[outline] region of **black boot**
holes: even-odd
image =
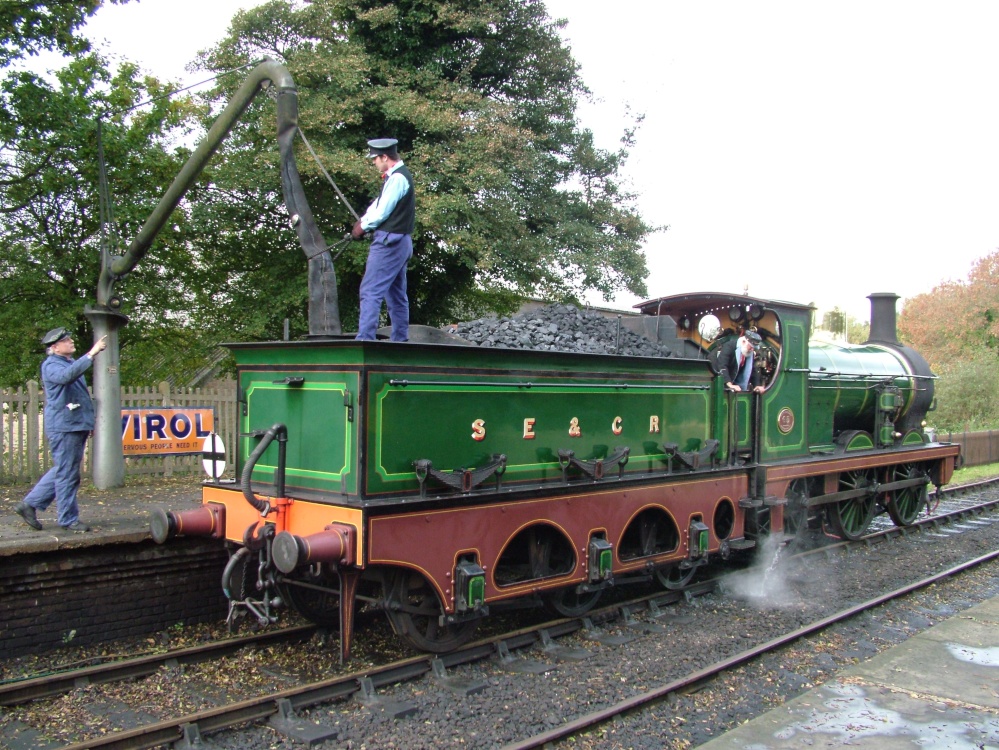
[[[22,501],[17,504],[14,509],[16,513],[18,513],[28,525],[37,530],[41,530],[43,527],[37,518],[35,509]]]

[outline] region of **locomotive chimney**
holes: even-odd
[[[867,297],[871,302],[870,332],[868,342],[899,345],[896,328],[896,304],[899,296],[893,293],[873,293]]]

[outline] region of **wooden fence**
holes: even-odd
[[[995,430],[974,432],[937,432],[937,439],[946,442],[956,442],[962,446],[962,455],[965,466],[974,466],[995,463],[999,463],[999,431]]]
[[[52,459],[44,446],[43,419],[44,393],[36,381],[29,381],[26,386],[15,389],[0,389],[3,415],[2,455],[0,459],[0,483],[7,484],[35,482],[48,468]],[[122,407],[179,406],[210,407],[215,409],[215,430],[221,436],[226,448],[226,462],[231,467],[234,460],[237,429],[236,387],[232,380],[210,388],[188,388],[174,389],[164,381],[155,387],[121,388]],[[169,476],[175,473],[196,473],[202,471],[202,458],[200,454],[179,456],[125,457],[125,475],[152,474]],[[83,464],[83,475],[89,478],[93,459],[93,443],[91,439]]]

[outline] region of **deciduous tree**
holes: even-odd
[[[75,32],[101,5],[104,0],[1,0],[0,5],[0,67],[6,67],[12,60],[36,54],[45,50],[54,50],[70,55],[86,52],[91,48],[88,40]],[[109,0],[113,3],[121,4],[130,0]]]
[[[138,101],[164,92],[156,80],[141,80],[134,65],[123,65],[114,75],[96,53],[73,56],[51,79],[28,71],[11,71],[0,84],[0,297],[0,383],[15,385],[38,374],[40,334],[60,324],[74,329],[81,349],[90,331],[82,311],[94,301],[102,247],[121,252],[114,240],[116,236],[127,242],[136,233],[187,155],[171,141],[195,110],[190,99],[162,97],[144,107],[133,109]],[[160,356],[122,357],[123,375],[142,375],[141,383],[156,373],[156,360],[171,352],[191,352],[190,346],[178,347],[169,337],[184,337],[191,296],[185,297],[181,274],[192,262],[184,212],[180,210],[146,264],[130,275],[126,296],[135,325],[123,331],[123,343],[157,340]],[[111,203],[102,222],[98,146],[103,147]]]
[[[417,177],[418,223],[409,283],[413,322],[439,324],[495,309],[511,309],[520,295],[570,300],[589,290],[645,292],[646,268],[640,245],[655,228],[639,216],[619,176],[635,133],[625,132],[618,152],[602,151],[575,121],[576,102],[587,93],[575,63],[540,1],[522,0],[317,0],[305,6],[277,0],[235,16],[229,35],[203,59],[215,71],[231,69],[266,55],[283,60],[294,76],[300,94],[300,126],[322,162],[359,213],[378,194],[378,176],[364,157],[367,138],[397,136],[403,157]],[[295,253],[278,192],[272,107],[254,106],[213,170],[213,183],[201,195],[210,213],[226,223],[255,205],[261,218],[239,235],[202,243],[210,255],[201,287],[230,295],[232,278],[260,280],[267,290],[269,317],[262,311],[244,321],[240,335],[273,335],[282,317],[300,320],[305,288],[303,263],[289,268],[286,258]],[[354,221],[305,149],[299,150],[299,164],[317,218],[331,240],[337,240]],[[347,327],[356,322],[357,294],[367,246],[356,242],[337,260],[342,317]],[[230,95],[239,78],[227,77],[215,93],[217,102]],[[207,268],[228,269],[214,283]]]
[[[975,262],[966,281],[945,281],[928,293],[912,297],[907,300],[899,317],[898,326],[899,334],[905,341],[923,354],[935,369],[944,369],[950,361],[974,359],[985,351],[994,359],[999,353],[999,250]]]
[[[999,314],[999,250],[975,262],[966,280],[942,282],[930,292],[907,299],[899,318],[898,329],[901,339],[924,355],[940,379],[935,386],[939,408],[930,418],[935,427],[948,430],[995,428],[999,422]]]

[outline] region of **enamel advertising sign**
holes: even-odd
[[[123,453],[126,457],[133,456],[177,455],[201,453],[207,437],[215,432],[215,416],[213,407],[141,407],[137,408],[123,408],[121,412]]]

